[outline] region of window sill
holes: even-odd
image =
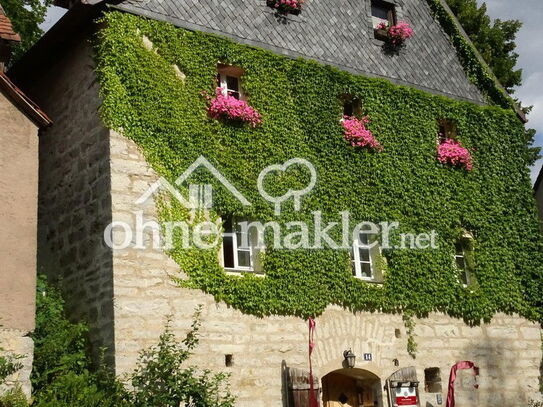
[[[241,277],[244,275],[250,274],[253,275],[257,277],[264,277],[265,275],[264,273],[260,271],[256,271],[252,269],[242,269],[224,268],[225,271],[227,275]]]

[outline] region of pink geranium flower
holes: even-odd
[[[414,31],[411,27],[410,24],[404,21],[399,21],[396,25],[390,26],[385,22],[380,23],[376,29],[385,30],[390,41],[393,46],[401,46],[406,40],[414,36]]]
[[[354,147],[367,147],[381,152],[383,149],[382,145],[377,141],[370,130],[365,127],[369,122],[368,116],[361,119],[354,117],[345,116],[342,122],[342,124],[344,131],[344,138]]]
[[[472,158],[469,150],[463,147],[460,143],[455,140],[449,138],[442,143],[438,147],[438,160],[442,163],[451,165],[457,167],[463,167],[466,171],[471,171],[473,167]]]
[[[267,0],[267,5],[276,9],[281,12],[300,11],[305,0]]]
[[[210,100],[210,105],[208,109],[208,113],[211,118],[218,119],[223,119],[247,122],[254,128],[262,123],[261,117],[257,110],[248,105],[246,101],[237,99],[229,94],[225,95],[224,96],[223,91],[220,87],[216,89],[216,97]]]

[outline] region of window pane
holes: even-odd
[[[466,265],[465,258],[462,256],[456,256],[456,262],[458,269],[462,271],[466,270]]]
[[[348,102],[344,104],[344,116],[353,116],[354,112],[354,107],[353,102]]]
[[[223,224],[224,232],[227,233],[232,233],[233,231],[233,222],[232,217],[226,217],[225,219],[224,217]]]
[[[238,250],[238,266],[243,267],[250,267],[252,266],[251,261],[251,255],[249,251]]]
[[[377,4],[374,2],[372,2],[372,7],[371,5],[372,12],[372,16],[378,18],[382,20],[388,21],[388,14],[389,8],[388,8],[381,4]]]
[[[359,239],[360,245],[365,246],[367,246],[369,243],[368,234],[364,233],[360,233],[359,235]]]
[[[239,91],[239,80],[237,77],[227,76],[226,77],[227,87],[229,91],[235,91],[235,92]]]
[[[370,250],[367,248],[359,248],[359,256],[360,261],[369,262],[370,260]]]
[[[459,256],[463,256],[464,254],[464,249],[463,245],[461,241],[460,241],[455,244],[456,255]]]
[[[369,263],[360,263],[361,269],[361,276],[367,278],[371,278],[372,276],[371,267]]]
[[[223,239],[223,255],[224,267],[230,268],[234,268],[234,255],[233,240],[232,236],[224,236]]]
[[[462,284],[467,285],[469,284],[469,280],[467,271],[464,271],[460,273],[460,279]]]

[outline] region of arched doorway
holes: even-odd
[[[382,407],[383,398],[381,381],[379,377],[369,371],[355,368],[351,369],[346,368],[333,371],[322,378],[322,387],[323,407]]]

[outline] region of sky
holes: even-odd
[[[534,107],[529,117],[528,127],[537,130],[535,146],[543,147],[543,23],[543,0],[485,0],[489,16],[494,19],[517,19],[523,22],[523,26],[520,30],[517,37],[517,52],[519,56],[517,68],[523,68],[523,86],[517,89],[514,96],[521,100],[525,106],[533,105]],[[64,13],[64,9],[51,6],[42,27],[46,32]],[[543,164],[543,158],[531,169],[532,181],[535,180]],[[480,5],[484,0],[477,0]]]

